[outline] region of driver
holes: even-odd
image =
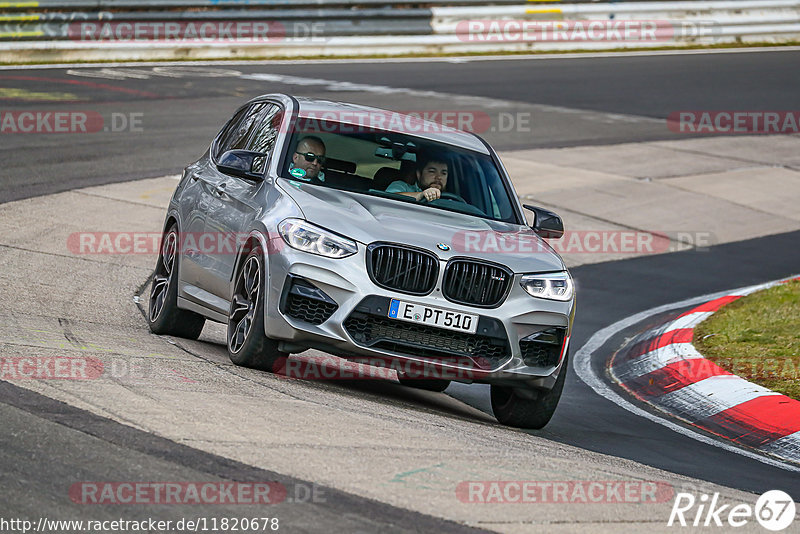
[[[413,185],[401,180],[393,181],[386,189],[386,193],[394,193],[415,198],[418,201],[432,201],[440,198],[446,186],[448,177],[448,165],[444,158],[436,154],[420,154],[418,158],[416,173],[416,181]]]
[[[309,135],[304,137],[298,142],[289,167],[289,173],[294,177],[307,181],[315,179],[324,182],[326,177],[322,169],[325,162],[326,146],[319,137]]]

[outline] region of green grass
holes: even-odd
[[[800,281],[792,281],[741,298],[722,308],[695,329],[693,344],[704,356],[729,371],[746,379],[793,398],[800,400]]]

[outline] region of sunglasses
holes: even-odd
[[[297,152],[295,153],[303,156],[307,162],[313,162],[317,159],[322,166],[325,162],[325,156],[317,155],[311,152],[305,153]]]

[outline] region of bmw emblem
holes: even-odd
[[[443,251],[449,251],[451,247],[448,245],[444,243],[439,243],[435,246],[437,246],[437,248]]]

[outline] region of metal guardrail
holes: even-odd
[[[0,2],[0,9],[9,10],[27,10],[34,7],[45,10],[55,9],[60,10],[96,10],[196,8],[229,9],[245,9],[261,7],[288,6],[382,5],[390,5],[399,3],[385,0],[29,0],[21,0],[9,1]],[[486,0],[409,0],[401,5],[431,6],[436,5],[486,5]],[[625,3],[654,2],[670,2],[675,0],[624,0]],[[563,0],[528,0],[540,4],[558,4]],[[493,0],[492,4],[515,4],[520,0]],[[591,3],[597,0],[573,0],[573,3]]]
[[[713,0],[593,2],[568,4],[511,0],[494,0],[491,6],[484,0],[430,0],[400,4],[397,0],[77,0],[0,1],[0,61],[18,60],[45,61],[51,56],[74,59],[157,59],[319,55],[372,55],[387,54],[597,49],[670,46],[746,41],[800,41],[800,0]],[[620,41],[612,39],[562,39],[546,31],[548,23],[583,29],[583,23],[597,21],[655,23],[656,38],[650,41]],[[473,35],[474,25],[484,24],[484,35]],[[492,34],[488,22],[496,22],[500,31]],[[194,40],[190,32],[199,32]]]
[[[430,9],[411,8],[403,9],[384,9],[370,8],[355,10],[340,8],[319,9],[287,9],[240,11],[188,11],[59,12],[7,15],[0,15],[0,40],[80,40],[83,28],[94,28],[100,41],[104,27],[107,32],[123,23],[137,23],[146,28],[148,23],[153,24],[181,23],[184,27],[191,22],[199,27],[205,23],[241,23],[254,23],[259,22],[272,25],[282,38],[309,34],[314,24],[316,36],[367,35],[428,35],[433,33],[431,25],[432,13]],[[144,30],[143,35],[152,35],[156,37],[157,33]],[[242,40],[247,40],[248,35],[242,35]]]
[[[29,11],[33,10],[46,11],[100,11],[133,10],[203,9],[231,11],[238,10],[246,11],[251,9],[283,7],[294,8],[300,7],[367,6],[377,6],[390,7],[398,5],[421,7],[428,7],[434,5],[486,5],[486,0],[411,0],[402,3],[390,0],[248,0],[244,1],[212,0],[42,0],[35,1],[19,0],[12,1],[4,0],[0,5],[0,11]],[[493,0],[493,4],[516,4],[521,0]],[[558,3],[562,0],[534,0],[538,3]],[[589,2],[594,0],[577,0]]]
[[[800,22],[800,0],[718,0],[707,1],[650,2],[634,4],[624,3],[570,4],[533,8],[529,5],[501,6],[452,7],[432,8],[433,16],[432,26],[435,34],[464,34],[464,21],[504,21],[513,20],[530,22],[533,28],[536,21],[548,21],[557,20],[578,22],[583,21],[649,21],[670,32],[669,44],[684,42],[703,42],[709,44],[711,39],[734,35],[782,35],[796,33]]]

